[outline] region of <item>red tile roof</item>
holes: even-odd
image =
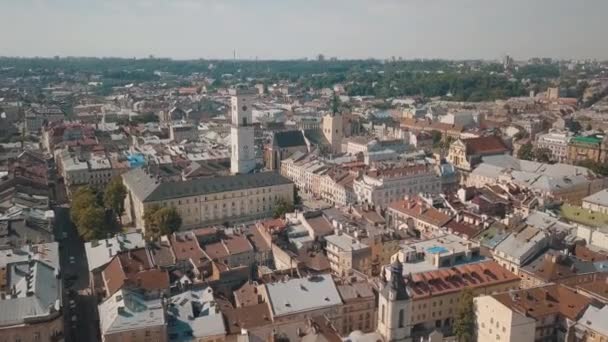
[[[515,311],[537,319],[541,319],[550,315],[559,314],[572,320],[577,320],[591,302],[588,298],[562,286],[556,284],[522,290],[515,292],[503,293],[493,296],[496,300]]]
[[[505,269],[492,260],[483,262],[453,267],[449,269],[442,269],[426,272],[417,273],[412,276],[412,282],[407,285],[412,291],[411,295],[415,299],[441,295],[460,291],[466,288],[478,288],[519,281],[519,277]]]
[[[226,249],[230,255],[243,254],[241,253],[253,252],[253,247],[246,237],[239,235],[231,235],[221,240],[224,245],[225,245]]]
[[[169,276],[167,272],[156,268],[153,264],[147,249],[143,248],[139,248],[117,254],[110,262],[102,272],[102,276],[105,282],[107,294],[110,296],[123,287],[134,287],[150,291],[156,290],[161,291],[169,288]]]
[[[190,260],[198,267],[202,265],[202,261],[206,259],[202,249],[200,247],[196,238],[192,232],[185,233],[175,233],[171,235],[170,239],[174,254],[177,261],[181,261]]]
[[[462,140],[466,147],[468,155],[482,155],[503,154],[509,151],[509,148],[505,144],[501,138],[497,136],[485,136],[487,137],[482,137],[466,139]]]
[[[451,217],[434,208],[426,206],[415,198],[412,198],[390,203],[388,208],[399,212],[437,227],[441,227],[450,221]]]

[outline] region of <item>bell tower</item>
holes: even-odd
[[[397,260],[390,266],[390,279],[387,280],[385,275],[382,286],[380,290],[378,310],[378,331],[386,341],[390,342],[395,341],[410,341],[411,331],[410,317],[411,307],[411,302],[409,293],[402,274],[403,270],[401,262]]]
[[[255,91],[245,88],[235,88],[230,90],[231,100],[231,174],[243,174],[251,172],[255,167],[256,164],[255,159],[254,128],[252,124],[252,106],[256,95]]]

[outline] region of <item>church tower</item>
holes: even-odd
[[[379,293],[378,318],[377,330],[386,342],[410,341],[411,331],[410,317],[409,316],[411,311],[410,307],[411,303],[407,288],[402,274],[403,270],[401,262],[397,260],[390,266],[391,273],[388,281],[385,276]]]
[[[254,128],[252,124],[252,107],[256,94],[254,90],[243,88],[230,89],[231,101],[231,174],[243,174],[251,172],[255,167],[256,164],[255,159]]]
[[[322,128],[323,134],[326,139],[329,143],[331,147],[331,152],[335,154],[341,152],[341,148],[343,133],[343,118],[339,110],[339,101],[335,93],[332,99],[332,108],[331,112],[324,116],[322,120]]]

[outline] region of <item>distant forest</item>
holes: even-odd
[[[15,78],[33,76],[41,77],[48,82],[68,78],[103,81],[100,93],[111,93],[111,87],[125,84],[160,81],[157,71],[168,73],[183,78],[196,74],[216,80],[211,87],[221,87],[236,82],[259,82],[271,84],[281,81],[288,81],[304,88],[322,89],[341,82],[349,95],[358,96],[370,95],[382,98],[417,95],[431,97],[451,95],[449,99],[460,101],[484,101],[524,95],[529,91],[544,86],[548,80],[560,77],[562,71],[558,63],[531,64],[521,67],[509,74],[505,74],[501,64],[481,61],[413,60],[382,61],[378,60],[328,60],[324,61],[308,60],[265,61],[221,60],[189,60],[185,61],[157,58],[134,59],[114,58],[12,58],[2,57],[0,61],[0,77],[10,77]]]

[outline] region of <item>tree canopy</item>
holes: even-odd
[[[529,142],[524,144],[523,144],[518,151],[517,156],[519,159],[530,160],[530,161],[534,159],[534,153],[533,149],[534,149],[533,145]]]
[[[113,232],[114,227],[111,221],[107,219],[104,208],[96,191],[88,186],[78,188],[72,197],[71,218],[75,225],[80,236],[86,241],[94,239],[106,238],[108,234]]]
[[[170,234],[178,230],[182,224],[182,219],[177,211],[174,207],[161,207],[156,205],[147,209],[144,215],[144,219],[149,236],[154,239],[164,235]]]
[[[286,213],[294,212],[294,208],[293,204],[290,203],[281,198],[280,198],[275,201],[273,212],[274,219],[275,218],[283,217]]]
[[[121,177],[115,177],[108,185],[105,190],[103,196],[103,202],[106,208],[111,209],[116,216],[117,216],[119,220],[124,211],[124,202],[127,192],[126,188],[123,183]]]
[[[474,308],[474,294],[470,288],[466,288],[461,292],[460,296],[455,319],[454,324],[454,333],[457,338],[458,342],[474,342],[475,313]]]

